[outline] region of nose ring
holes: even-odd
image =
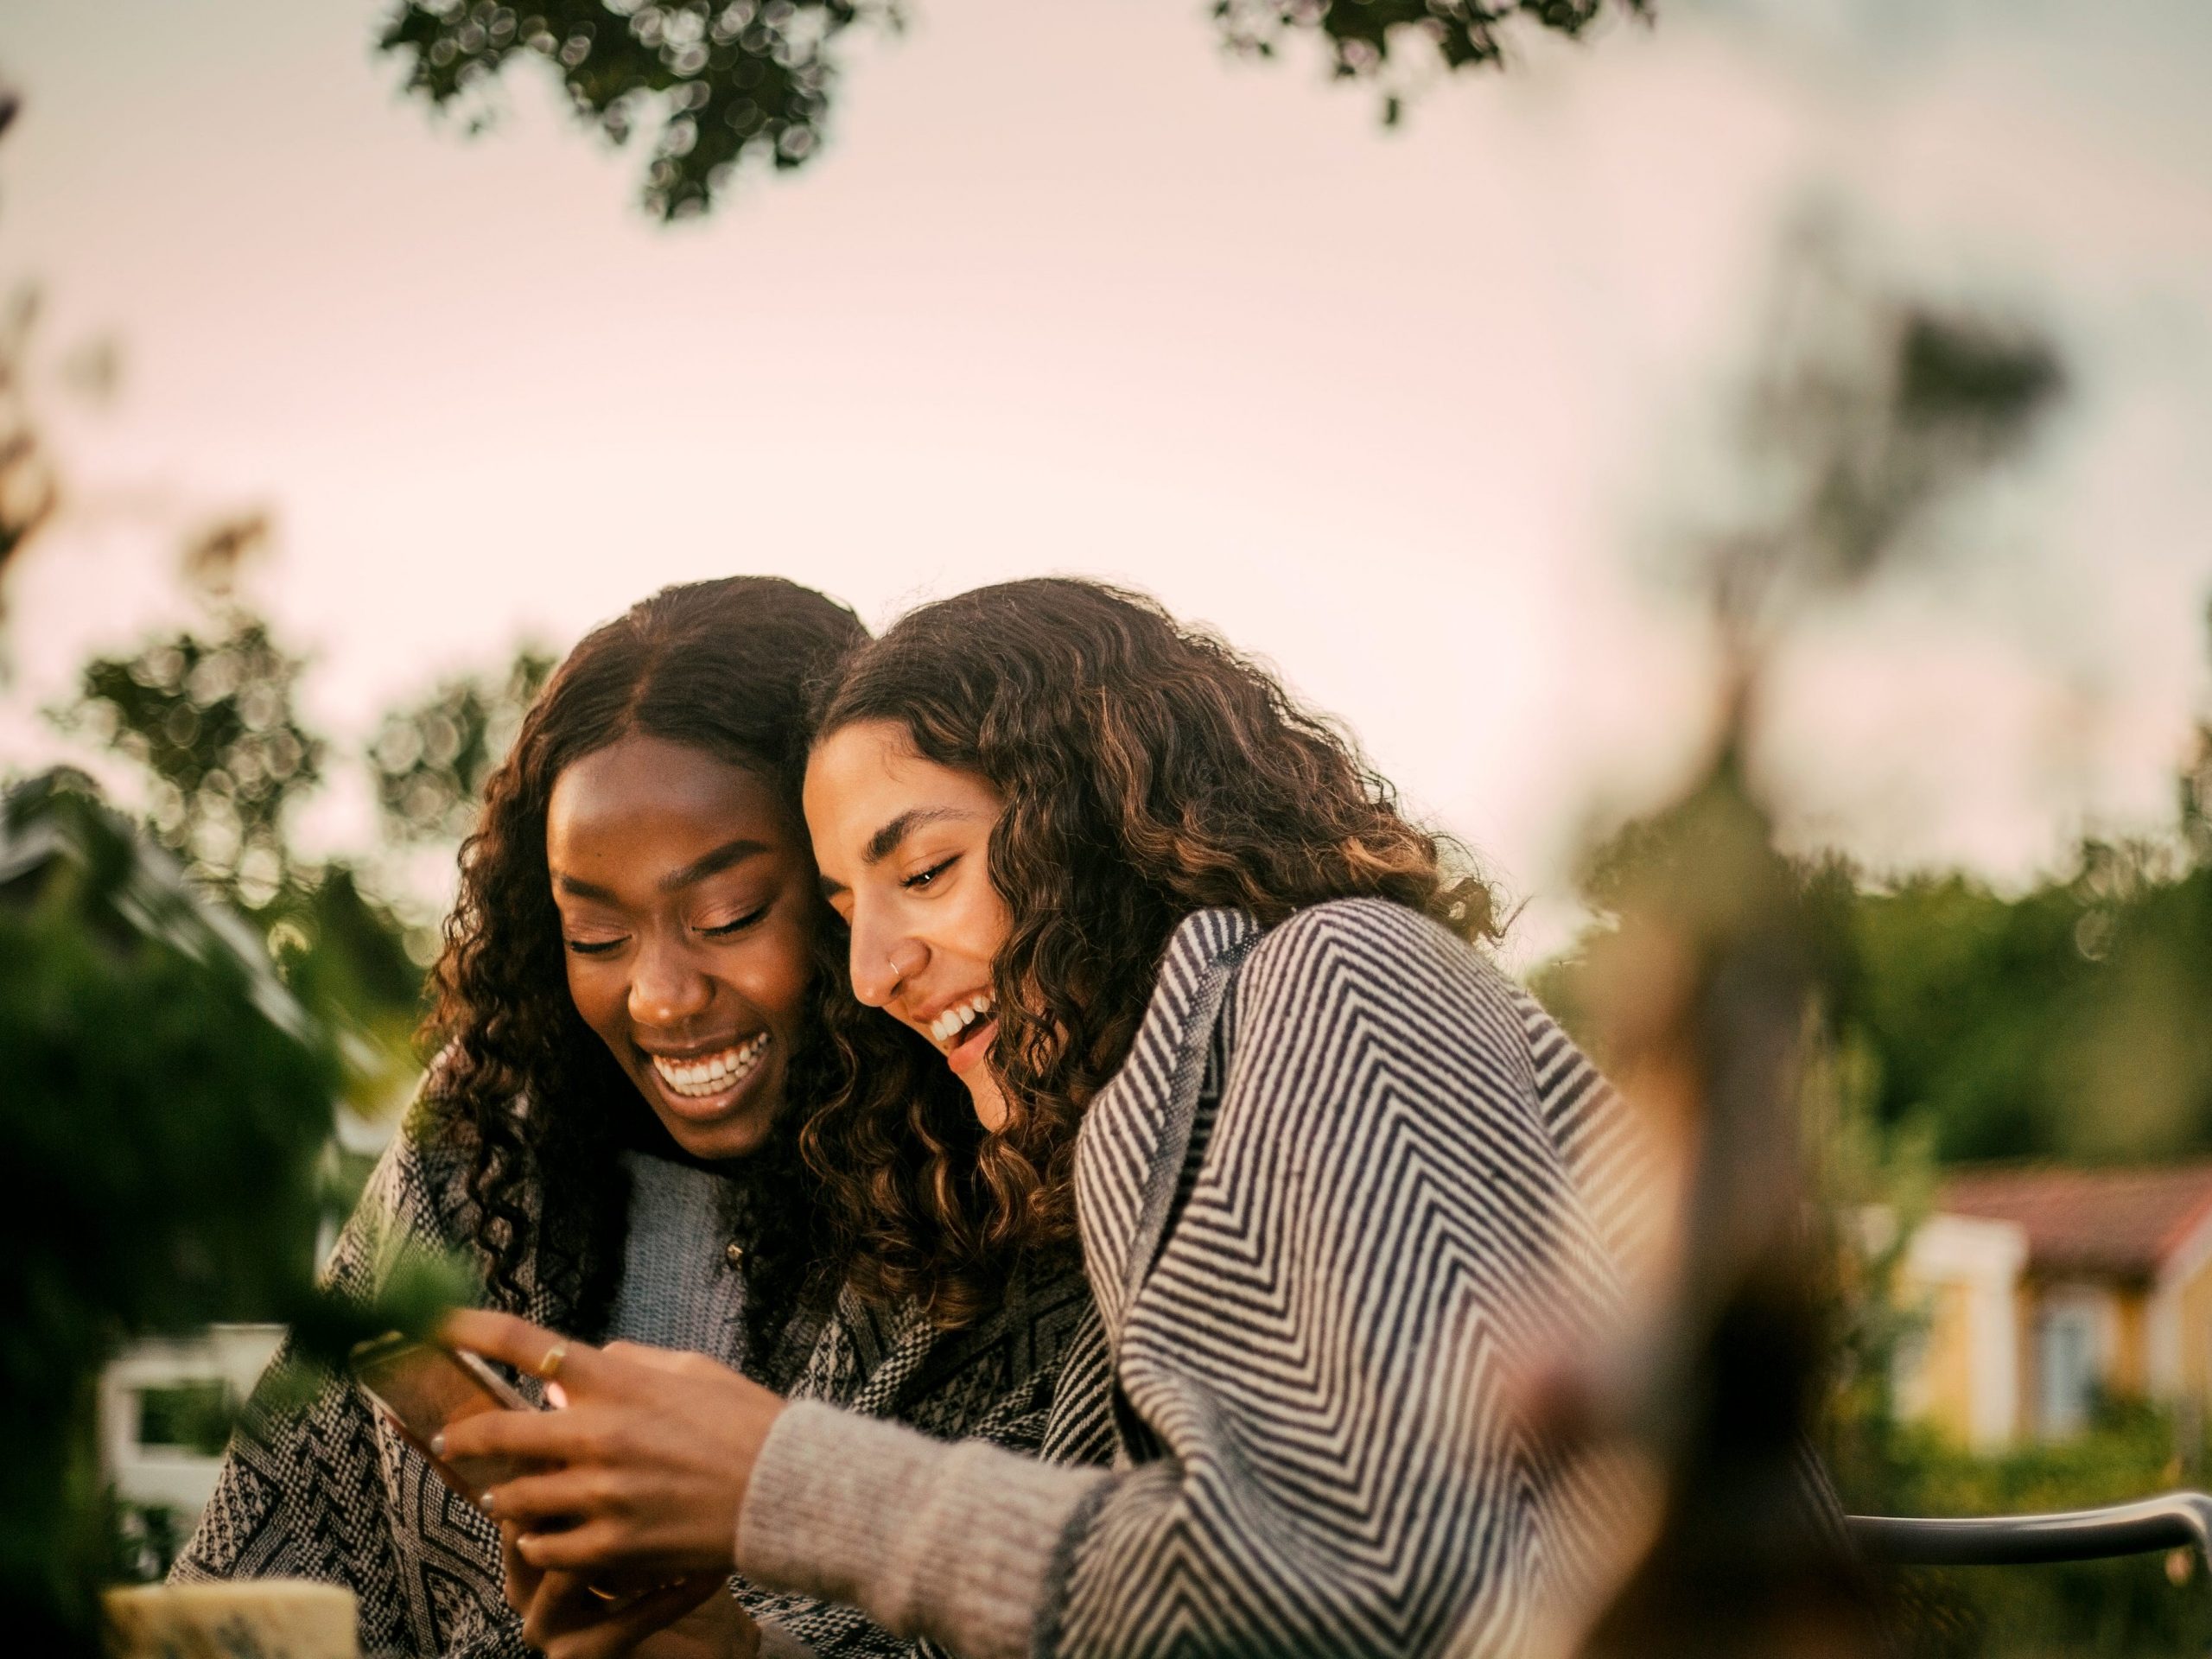
[[[916,942],[905,939],[887,955],[885,962],[895,981],[903,981],[918,971],[927,955]]]

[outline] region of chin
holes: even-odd
[[[759,1151],[768,1141],[775,1120],[773,1115],[741,1114],[724,1122],[707,1124],[674,1118],[666,1113],[657,1114],[668,1134],[687,1154],[703,1160],[723,1161],[747,1157]]]

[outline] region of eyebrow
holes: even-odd
[[[661,878],[655,885],[664,893],[674,893],[753,857],[772,850],[768,842],[740,837],[726,842],[685,866]],[[619,896],[608,888],[556,872],[553,877],[556,885],[566,893],[577,897],[608,903],[620,903]]]
[[[871,836],[861,852],[862,864],[872,868],[893,855],[913,830],[928,823],[955,821],[973,821],[983,816],[974,810],[952,807],[912,808],[890,819]],[[833,897],[848,890],[844,885],[824,875],[820,883],[825,896]]]
[[[910,809],[890,820],[875,832],[863,849],[862,857],[865,865],[874,866],[896,852],[912,830],[928,823],[950,821],[972,821],[982,815],[969,810],[950,807]]]

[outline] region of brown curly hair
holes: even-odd
[[[855,722],[887,720],[903,728],[924,759],[982,776],[1007,803],[989,840],[988,870],[1012,920],[992,969],[1000,1025],[990,1054],[1010,1110],[1003,1128],[986,1135],[940,1058],[910,1032],[902,1064],[855,1074],[803,1129],[804,1153],[827,1187],[857,1289],[874,1297],[914,1295],[944,1324],[969,1321],[995,1301],[1014,1249],[1061,1244],[1073,1236],[1071,1160],[1082,1109],[1127,1057],[1171,932],[1192,911],[1229,906],[1269,925],[1325,899],[1373,895],[1408,905],[1472,939],[1495,933],[1491,893],[1476,875],[1446,874],[1460,849],[1409,822],[1344,732],[1296,703],[1271,671],[1138,594],[1086,581],[1042,578],[988,587],[918,609],[848,658],[817,707],[816,742]],[[841,1038],[896,1022],[842,1001],[830,1017]]]
[[[812,590],[775,577],[734,577],[667,588],[585,637],[554,674],[526,715],[511,753],[488,781],[480,827],[461,849],[459,897],[447,923],[423,1041],[436,1057],[415,1128],[460,1150],[474,1211],[474,1239],[493,1305],[521,1312],[531,1282],[551,1300],[556,1322],[582,1335],[602,1335],[620,1274],[629,1188],[616,1153],[626,1147],[683,1156],[571,1000],[546,856],[547,808],[556,779],[574,761],[632,733],[677,741],[767,777],[804,844],[798,804],[806,752],[806,707],[813,683],[868,635],[851,611]],[[817,1223],[817,1189],[798,1152],[798,1126],[811,1103],[851,1090],[843,1065],[863,1058],[872,1033],[828,1041],[822,1005],[843,995],[836,916],[820,907],[812,1006],[789,1073],[787,1106],[770,1141],[732,1172],[731,1223],[753,1240],[744,1259],[748,1363],[765,1363],[804,1286],[824,1265],[830,1233]]]

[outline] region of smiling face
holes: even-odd
[[[785,1084],[808,996],[816,909],[814,870],[804,843],[766,779],[690,746],[633,734],[569,765],[556,778],[549,803],[545,849],[560,917],[570,994],[580,1015],[607,1046],[678,1145],[695,1156],[715,1160],[747,1155],[762,1145],[784,1103]]]
[[[842,728],[817,747],[809,763],[804,801],[824,893],[851,928],[850,975],[859,1001],[885,1010],[928,1039],[970,1090],[978,1118],[988,1130],[1003,1127],[1007,1109],[986,1057],[995,1033],[991,964],[1008,934],[1008,913],[988,873],[988,843],[1004,803],[982,778],[922,759],[902,727],[874,720]]]

